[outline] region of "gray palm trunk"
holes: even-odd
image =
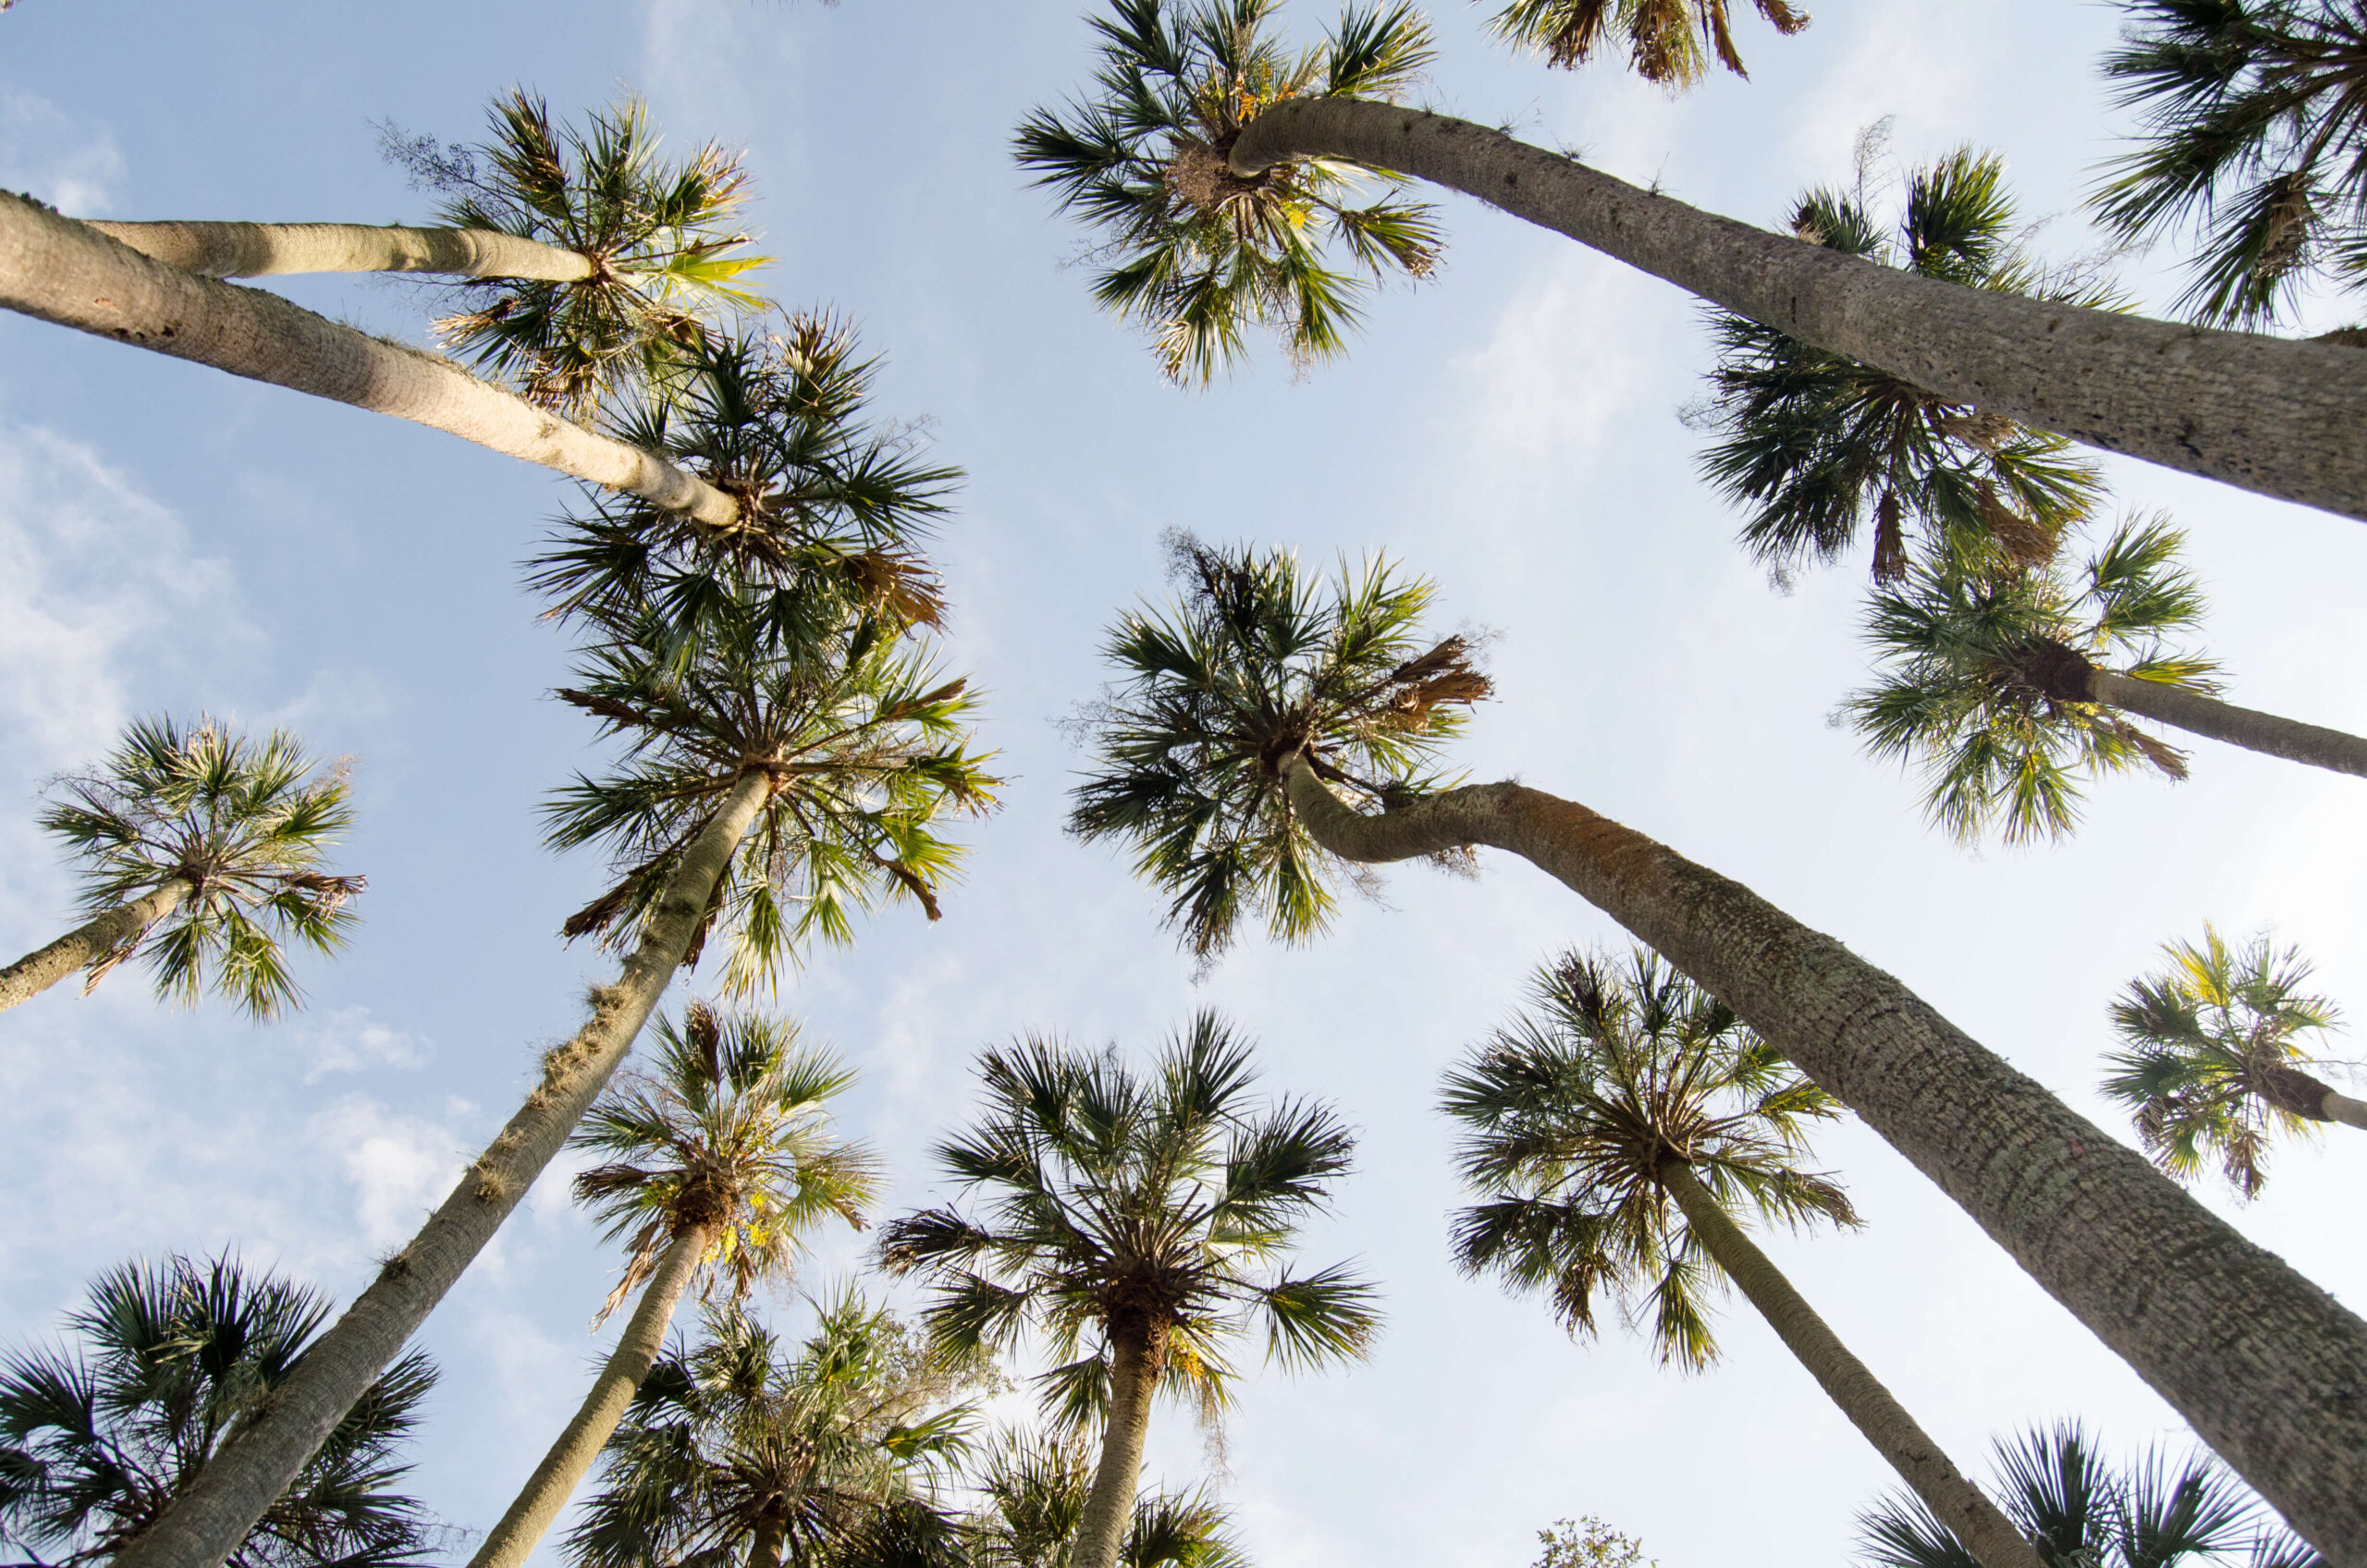
[[[595,276],[598,264],[580,252],[491,230],[318,223],[281,224],[211,221],[118,222],[81,219],[89,227],[161,263],[200,276],[224,278],[319,273],[405,272],[474,277],[572,282]]]
[[[2042,1568],[2036,1551],[1991,1501],[1973,1485],[1725,1212],[1686,1162],[1672,1159],[1660,1170],[1661,1182],[1685,1214],[1690,1234],[1699,1240],[1850,1421],[1984,1568]]]
[[[94,229],[19,197],[0,191],[0,307],[239,375],[423,424],[721,528],[737,522],[740,509],[731,497],[656,454],[581,427],[472,374],[445,358],[378,338],[329,320],[273,294],[194,276],[147,257]]]
[[[1521,856],[1578,892],[1726,1004],[1938,1184],[2039,1283],[2128,1364],[2336,1568],[2367,1568],[2367,1325],[2317,1286],[2210,1212],[2167,1177],[1945,1020],[1902,983],[1736,884],[1578,804],[1512,782],[1461,788],[1378,816],[1355,812],[1295,753],[1282,763],[1293,809],[1319,845],[1351,862],[1382,864],[1482,844]]]
[[[173,877],[137,899],[121,903],[0,970],[0,1011],[30,999],[71,974],[100,963],[179,906],[194,890],[187,877]]]
[[[2322,1103],[2324,1120],[2333,1121],[2357,1129],[2367,1130],[2367,1103],[2328,1088]]]
[[[2357,776],[2367,777],[2367,738],[2238,706],[2193,691],[2092,668],[2088,676],[2089,699],[2185,730],[2256,752]]]
[[[636,1308],[587,1397],[469,1563],[469,1568],[514,1568],[524,1562],[576,1488],[623,1417],[661,1349],[674,1312],[691,1283],[717,1231],[713,1224],[695,1223],[685,1227],[670,1243],[643,1292]]]
[[[1232,172],[1246,179],[1292,156],[1336,157],[1411,175],[1467,194],[1570,238],[1804,343],[1881,369],[1939,396],[2097,447],[2353,517],[2367,518],[2367,366],[2356,349],[2166,323],[1943,283],[1735,222],[1642,190],[1483,126],[1399,106],[1351,99],[1312,98],[1284,102],[1257,116],[1230,149]]]
[[[616,981],[591,993],[592,1015],[568,1042],[545,1055],[541,1082],[411,1242],[383,1265],[376,1279],[310,1349],[264,1414],[222,1448],[188,1488],[113,1559],[113,1568],[218,1568],[367,1387],[396,1356],[551,1161],[622,1060],[678,968],[742,836],[770,794],[768,775],[753,769],[737,780],[709,824],[693,839]]]
[[[1110,1336],[1111,1362],[1110,1398],[1101,1451],[1077,1528],[1070,1568],[1117,1568],[1130,1530],[1147,1439],[1150,1409],[1159,1373],[1148,1323],[1122,1322],[1113,1325]]]

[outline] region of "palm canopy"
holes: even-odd
[[[258,739],[203,717],[192,727],[161,717],[136,722],[97,767],[59,780],[61,796],[43,810],[40,825],[65,843],[80,876],[82,912],[94,916],[179,880],[190,889],[176,909],[104,959],[91,973],[91,986],[134,951],[143,953],[159,998],[190,1006],[206,986],[260,1020],[300,1002],[300,993],[286,966],[282,945],[294,940],[325,955],[341,949],[355,916],[347,905],[365,879],[323,872],[325,852],[353,822],[345,768],[316,766],[295,737],[278,729]]]
[[[1466,1273],[1493,1273],[1515,1290],[1544,1292],[1570,1332],[1595,1332],[1598,1292],[1613,1292],[1632,1326],[1649,1325],[1659,1355],[1696,1370],[1717,1357],[1704,1294],[1723,1271],[1686,1224],[1663,1180],[1671,1162],[1686,1164],[1722,1207],[1796,1227],[1820,1220],[1854,1227],[1857,1214],[1835,1182],[1798,1168],[1809,1123],[1839,1115],[1838,1106],[1707,992],[1638,948],[1623,968],[1606,954],[1573,952],[1540,971],[1531,984],[1532,1009],[1468,1054],[1444,1080],[1441,1108],[1466,1129],[1456,1146],[1457,1169],[1469,1190],[1489,1195],[1454,1219],[1454,1257]]]
[[[1284,757],[1304,749],[1322,777],[1380,805],[1402,803],[1449,783],[1426,769],[1443,745],[1462,730],[1466,707],[1490,692],[1469,640],[1458,635],[1424,646],[1418,629],[1435,587],[1376,557],[1322,582],[1287,551],[1209,546],[1181,533],[1168,538],[1178,596],[1169,606],[1128,611],[1107,634],[1102,650],[1121,676],[1105,699],[1079,717],[1095,765],[1073,792],[1069,830],[1086,841],[1115,838],[1134,849],[1136,873],[1172,897],[1166,922],[1204,962],[1228,948],[1245,913],[1262,917],[1273,937],[1304,941],[1329,925],[1341,864],[1313,841],[1294,815],[1280,770]]]
[[[982,1503],[966,1522],[967,1562],[971,1568],[1069,1568],[1079,1525],[1085,1513],[1095,1460],[1085,1444],[1073,1433],[1008,1433],[989,1447],[969,1478]],[[1136,1500],[1128,1534],[1118,1558],[1121,1568],[1249,1568],[1249,1558],[1231,1534],[1224,1510],[1202,1489],[1184,1495],[1159,1490]]]
[[[2206,1453],[2176,1459],[2158,1449],[2148,1450],[2131,1464],[2116,1467],[2102,1454],[2093,1435],[2078,1423],[2065,1422],[1993,1445],[1997,1496],[2007,1516],[2049,1564],[2073,1568],[2323,1568],[2323,1560],[2281,1525],[2233,1474]],[[1917,1499],[1898,1494],[1859,1515],[1860,1561],[1883,1568],[1979,1568],[1975,1559]]]
[[[1294,49],[1274,33],[1281,0],[1111,0],[1109,15],[1095,19],[1103,58],[1090,94],[1058,110],[1037,108],[1015,132],[1015,156],[1097,235],[1095,295],[1099,304],[1150,330],[1169,377],[1205,383],[1242,356],[1252,328],[1274,330],[1300,364],[1342,354],[1368,289],[1392,276],[1427,276],[1440,253],[1441,232],[1429,207],[1400,199],[1404,181],[1387,172],[1326,159],[1290,160],[1246,180],[1231,173],[1227,159],[1245,125],[1283,100],[1322,95],[1394,101],[1419,77],[1434,54],[1427,26],[1408,0],[1385,0],[1369,9],[1350,6],[1319,46]],[[1375,199],[1357,204],[1364,184],[1380,187]]]
[[[2206,325],[2265,326],[2290,307],[2311,273],[2327,274],[2350,289],[2367,281],[2367,21],[2352,0],[2121,0],[2129,20],[2121,45],[2103,61],[2121,106],[2139,111],[2142,143],[2116,163],[2093,202],[2105,224],[2131,240],[2185,230],[2199,242],[2180,306]]]
[[[1491,18],[1491,30],[1514,44],[1543,52],[1553,67],[1575,68],[1603,50],[1625,49],[1632,67],[1640,77],[1679,92],[1696,85],[1706,76],[1711,58],[1736,76],[1748,77],[1732,36],[1729,0],[1511,0]],[[1805,30],[1811,18],[1782,0],[1751,0],[1752,7],[1780,33],[1788,36]]]
[[[2305,1071],[2316,1062],[2303,1050],[2302,1039],[2337,1027],[2340,1014],[2329,998],[2305,990],[2313,970],[2294,947],[2275,948],[2264,935],[2236,946],[2207,924],[2201,944],[2177,940],[2165,945],[2166,967],[2131,982],[2110,1011],[2124,1048],[2108,1055],[2104,1094],[2132,1112],[2143,1147],[2164,1170],[2181,1180],[2193,1180],[2214,1156],[2226,1180],[2248,1200],[2263,1186],[2270,1133],[2313,1134],[2324,1087]]]
[[[1837,560],[1853,547],[1869,516],[1873,520],[1872,570],[1877,580],[1894,580],[1906,570],[1909,521],[1934,545],[1957,536],[1990,541],[2021,562],[2046,560],[2066,528],[2089,515],[2104,493],[2098,468],[2072,453],[2067,440],[1942,398],[1885,372],[1809,346],[1760,323],[1719,311],[1710,316],[1719,356],[1699,421],[1721,436],[1701,457],[1703,474],[1749,517],[1740,536],[1747,550],[1779,574]],[[2032,261],[2018,239],[1999,157],[1965,148],[1907,173],[1895,226],[1878,217],[1868,170],[1881,161],[1881,127],[1860,144],[1860,175],[1853,190],[1812,189],[1795,204],[1789,227],[1799,239],[1855,256],[1967,287],[2095,306],[2112,301],[2082,268],[2048,269]]]
[[[446,146],[384,128],[384,150],[420,184],[443,194],[436,220],[454,227],[492,230],[575,251],[593,262],[593,274],[581,281],[471,279],[448,283],[463,308],[436,323],[439,334],[481,368],[535,402],[571,414],[583,414],[622,389],[668,381],[681,352],[699,344],[718,314],[762,312],[767,302],[735,287],[733,280],[768,260],[746,251],[753,236],[738,225],[749,185],[739,156],[709,142],[678,162],[663,158],[644,104],[632,97],[588,115],[581,127],[557,128],[543,99],[514,90],[490,104],[488,142]]]
[[[1876,657],[1877,681],[1846,699],[1840,710],[1877,756],[1896,758],[1921,768],[1930,817],[1968,844],[1994,827],[2008,843],[2067,836],[2079,821],[2083,778],[2150,766],[2175,779],[2187,776],[2183,754],[2089,696],[2089,670],[2106,667],[2123,676],[2202,692],[2216,691],[2211,661],[2173,645],[2197,630],[2205,603],[2197,581],[2177,562],[2183,535],[2158,520],[2123,522],[2082,565],[2023,569],[1979,549],[1945,548],[1872,597],[1863,632]]]
[[[906,1215],[885,1227],[879,1255],[891,1273],[923,1272],[937,1283],[924,1319],[942,1354],[973,1364],[1009,1351],[1030,1326],[1041,1333],[1060,1363],[1037,1378],[1046,1408],[1061,1425],[1077,1428],[1102,1419],[1110,1403],[1112,1354],[1121,1336],[1143,1336],[1161,1390],[1195,1401],[1207,1419],[1223,1409],[1235,1371],[1223,1355],[1229,1340],[1262,1322],[1269,1356],[1292,1368],[1361,1356],[1378,1326],[1373,1288],[1343,1266],[1295,1275],[1287,1268],[1294,1230],[1328,1206],[1331,1184],[1348,1170],[1354,1138],[1329,1106],[1301,1100],[1255,1101],[1251,1044],[1206,1011],[1172,1035],[1148,1072],[1138,1072],[1116,1055],[1033,1037],[980,1057],[987,1108],[973,1129],[937,1146],[939,1167],[984,1201],[979,1219],[949,1206]]]
[[[53,1568],[101,1563],[150,1523],[265,1405],[304,1356],[328,1311],[325,1296],[271,1275],[250,1276],[236,1260],[171,1257],[159,1266],[134,1262],[102,1274],[67,1323],[78,1342],[59,1350],[15,1353],[0,1365],[0,1539]],[[400,1456],[437,1373],[423,1353],[410,1352],[379,1377],[227,1559],[230,1568],[386,1568],[417,1562],[443,1545],[444,1529],[418,1502],[396,1490],[410,1466]]]
[[[731,1298],[743,1298],[758,1282],[785,1279],[814,1228],[835,1214],[859,1229],[878,1185],[877,1160],[865,1146],[830,1136],[829,1105],[854,1079],[828,1052],[801,1046],[795,1025],[747,1011],[722,1015],[693,1001],[679,1023],[660,1018],[656,1059],[610,1087],[570,1137],[569,1146],[602,1158],[574,1178],[574,1194],[628,1251],[627,1267],[603,1309],[604,1317],[654,1274],[670,1242],[698,1226],[709,1231],[701,1265],[729,1280]]]
[[[545,807],[548,843],[558,850],[596,842],[608,848],[618,881],[562,927],[569,937],[597,934],[610,947],[629,944],[656,905],[680,857],[749,771],[767,773],[772,792],[737,849],[684,962],[695,963],[707,936],[720,924],[731,944],[722,986],[733,995],[773,984],[780,965],[811,938],[850,943],[854,913],[908,896],[937,918],[936,889],[959,865],[961,848],[938,835],[944,815],[990,809],[998,782],[966,747],[974,703],[963,680],[945,680],[926,658],[864,621],[834,637],[828,658],[793,662],[779,655],[745,600],[728,607],[685,655],[668,619],[655,611],[583,655],[576,687],[560,690],[560,699],[594,714],[624,744],[613,768],[595,778],[580,774]]]

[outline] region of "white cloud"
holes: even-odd
[[[308,1141],[316,1148],[335,1157],[353,1188],[353,1213],[362,1244],[374,1254],[389,1252],[409,1239],[450,1190],[467,1163],[460,1136],[450,1125],[393,1112],[376,1101],[350,1096],[309,1120]]]
[[[48,100],[30,93],[0,92],[0,188],[21,190],[74,216],[106,214],[117,185],[126,172],[126,162],[107,125],[70,115]]]
[[[313,1058],[302,1077],[307,1085],[333,1073],[359,1072],[371,1067],[413,1068],[425,1060],[425,1047],[413,1036],[373,1021],[367,1006],[355,1005],[316,1014],[300,1029],[300,1041]]]
[[[1917,157],[1960,141],[1972,118],[1974,92],[1990,49],[1992,28],[1978,8],[1925,0],[1901,0],[1864,9],[1864,20],[1837,65],[1789,116],[1793,128],[1783,150],[1800,178],[1821,182],[1846,178],[1858,132],[1873,122],[1892,116],[1900,152]]]

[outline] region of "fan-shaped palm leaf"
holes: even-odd
[[[1005,1432],[987,1449],[974,1481],[984,1505],[967,1520],[969,1561],[976,1568],[1073,1568],[1075,1533],[1082,1519],[1093,1470],[1093,1454],[1073,1434]],[[1122,1568],[1248,1568],[1249,1559],[1229,1531],[1225,1511],[1203,1490],[1182,1495],[1156,1489],[1141,1499],[1119,1560]]]
[[[1625,50],[1633,69],[1644,79],[1681,92],[1699,83],[1713,59],[1737,76],[1748,77],[1731,33],[1729,0],[1511,0],[1492,18],[1491,29],[1513,44],[1543,52],[1553,67],[1576,68],[1600,52]],[[1794,35],[1809,26],[1809,17],[1781,0],[1749,0],[1760,15],[1784,35]]]

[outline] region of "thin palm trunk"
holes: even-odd
[[[1479,844],[1518,854],[1576,890],[1719,998],[1937,1183],[2034,1279],[2128,1363],[2337,1568],[2367,1568],[2367,1323],[2199,1204],[2174,1182],[1946,1021],[1900,982],[1735,883],[1578,804],[1513,783],[1462,788],[1378,816],[1355,812],[1295,753],[1283,761],[1292,806],[1315,839],[1346,860],[1378,864]]]
[[[215,1568],[233,1550],[374,1378],[395,1357],[541,1174],[617,1069],[684,957],[736,847],[770,793],[768,775],[754,768],[734,784],[713,819],[688,846],[638,944],[613,983],[592,993],[592,1016],[567,1043],[546,1054],[540,1084],[410,1243],[383,1265],[376,1279],[307,1354],[268,1408],[210,1461],[193,1483],[112,1560],[116,1568]]]
[[[722,528],[738,521],[739,507],[729,496],[656,454],[581,427],[469,374],[448,360],[341,325],[269,292],[202,278],[156,262],[93,228],[0,191],[0,307],[240,375],[423,424]]]
[[[589,1394],[470,1562],[469,1568],[514,1568],[522,1564],[584,1476],[625,1414],[660,1351],[675,1309],[688,1288],[716,1231],[710,1223],[686,1226],[664,1253],[633,1313]]]
[[[2042,1568],[2039,1556],[1992,1501],[1972,1484],[1886,1389],[1839,1339],[1759,1247],[1730,1219],[1688,1164],[1674,1159],[1662,1169],[1661,1182],[1686,1217],[1688,1228],[1857,1428],[1984,1568]]]
[[[2322,1103],[2324,1120],[2333,1121],[2357,1129],[2367,1130],[2367,1102],[2343,1095],[2329,1087]]]
[[[1248,179],[1290,156],[1339,157],[1415,176],[1483,200],[1812,346],[1876,367],[1940,396],[2086,443],[2346,515],[2367,518],[2367,384],[2353,349],[2166,323],[1944,283],[1756,228],[1641,190],[1487,127],[1398,106],[1350,99],[1317,98],[1282,102],[1252,120],[1230,150],[1233,173]]]
[[[113,222],[82,218],[82,223],[155,260],[193,275],[215,279],[297,274],[394,272],[570,282],[594,277],[597,263],[580,252],[491,230],[343,224],[274,224],[208,221]]]
[[[1111,1331],[1111,1382],[1110,1405],[1100,1455],[1077,1528],[1071,1568],[1117,1568],[1130,1529],[1147,1439],[1150,1406],[1157,1378],[1149,1325],[1121,1322]]]
[[[2092,700],[2194,733],[2259,753],[2367,778],[2367,738],[2237,706],[2192,691],[2100,669],[2090,670],[2089,686]]]
[[[31,998],[76,971],[98,963],[179,906],[192,893],[192,883],[176,876],[140,898],[116,906],[0,971],[0,1011]]]

